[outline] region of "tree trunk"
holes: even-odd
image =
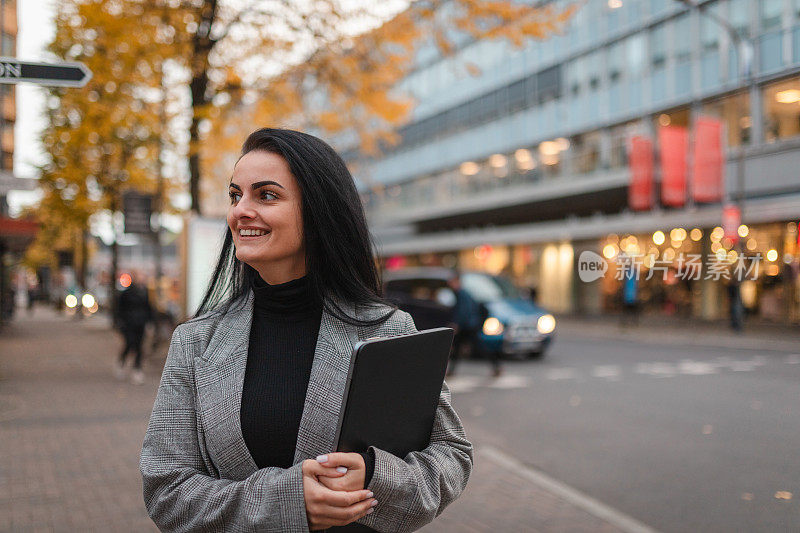
[[[199,127],[205,107],[210,104],[211,98],[208,92],[209,79],[208,75],[209,65],[209,55],[216,41],[211,38],[211,30],[217,17],[218,9],[218,0],[205,0],[198,10],[197,19],[198,28],[192,39],[192,56],[191,60],[192,78],[190,85],[192,113],[192,121],[190,127],[190,151],[189,155],[191,210],[197,214],[201,214],[200,193],[201,170],[200,165],[200,146]]]

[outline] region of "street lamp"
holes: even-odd
[[[737,51],[739,71],[739,77],[749,94],[753,81],[752,67],[754,52],[754,46],[748,32],[740,32],[725,19],[710,11],[706,10],[704,5],[700,5],[694,0],[675,0],[692,9],[697,9],[701,15],[713,20],[723,28],[727,33]],[[737,188],[736,203],[741,217],[743,213],[744,187],[744,144],[742,141],[737,158]]]
[[[697,9],[700,14],[713,20],[723,28],[728,34],[737,51],[739,71],[739,79],[744,85],[748,94],[748,103],[752,99],[751,90],[753,83],[753,77],[752,66],[754,54],[754,46],[748,30],[741,33],[726,20],[712,12],[706,10],[704,5],[700,5],[694,0],[675,0],[691,9]],[[744,205],[745,175],[744,177],[745,153],[744,142],[741,142],[737,156],[736,172],[737,176],[737,191],[735,204],[738,210],[739,218],[738,225],[743,223]],[[740,331],[742,326],[743,314],[739,284],[732,278],[732,289],[731,296],[735,302],[732,308],[732,326],[736,331]],[[744,250],[742,239],[738,238],[736,247],[739,257],[743,257]],[[725,194],[727,204],[731,199],[727,186]]]

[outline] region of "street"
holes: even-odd
[[[796,452],[800,436],[800,356],[797,352],[769,349],[768,339],[761,350],[702,347],[682,343],[686,336],[678,335],[673,343],[641,342],[628,332],[624,341],[578,334],[578,328],[570,329],[571,337],[562,334],[547,357],[542,362],[508,362],[505,376],[497,381],[488,380],[488,367],[471,361],[450,382],[467,431],[474,440],[497,447],[530,467],[559,480],[657,530],[666,532],[711,531],[797,531],[800,526],[800,458]]]
[[[455,405],[475,446],[475,467],[465,493],[422,531],[453,533],[465,531],[609,532],[796,531],[800,523],[800,461],[795,453],[800,425],[797,403],[800,355],[789,349],[795,340],[744,336],[736,341],[742,345],[764,345],[762,350],[699,347],[696,340],[667,344],[654,333],[644,341],[634,340],[645,332],[626,332],[623,339],[615,338],[614,329],[591,327],[579,323],[562,327],[554,348],[543,361],[507,361],[503,377],[491,380],[486,362],[465,361],[450,381]],[[78,321],[39,307],[31,318],[22,314],[4,330],[0,354],[0,531],[155,531],[143,507],[138,459],[164,356],[155,353],[145,361],[146,385],[115,381],[112,369],[121,342],[102,315]],[[707,334],[702,342],[714,344]]]

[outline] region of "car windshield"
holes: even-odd
[[[487,274],[471,273],[464,273],[461,277],[462,286],[473,298],[479,302],[488,302],[508,298],[517,298],[520,296],[519,292],[510,281],[504,278],[492,276]]]

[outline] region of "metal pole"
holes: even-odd
[[[753,81],[752,67],[754,46],[748,28],[745,35],[740,34],[728,21],[705,9],[693,0],[675,0],[691,8],[697,9],[700,14],[718,23],[727,33],[737,51],[739,71],[738,76],[745,88],[745,93],[750,98]],[[739,212],[740,226],[744,220],[745,172],[745,144],[740,135],[740,144],[737,155],[736,172],[736,194],[733,200],[727,185],[725,189],[726,203],[734,201]],[[731,305],[731,325],[735,331],[740,332],[743,325],[743,311],[741,302],[740,281],[732,276],[730,289]],[[737,235],[735,247],[738,257],[743,257],[744,249],[742,238]],[[748,113],[752,120],[753,114],[749,108]],[[751,133],[753,128],[751,123]]]
[[[748,31],[746,35],[742,35],[726,20],[712,12],[705,10],[705,6],[698,5],[694,0],[675,0],[691,8],[697,9],[700,14],[718,23],[727,33],[737,51],[739,71],[738,76],[744,85],[746,93],[749,97],[751,87],[753,83],[752,64],[754,47]],[[740,139],[740,144],[737,156],[737,173],[735,203],[739,209],[740,217],[744,215],[744,202],[745,180],[744,172],[745,158],[745,151],[744,142]],[[726,199],[732,201],[730,192],[726,186]],[[752,113],[747,113],[751,116],[752,121]]]

